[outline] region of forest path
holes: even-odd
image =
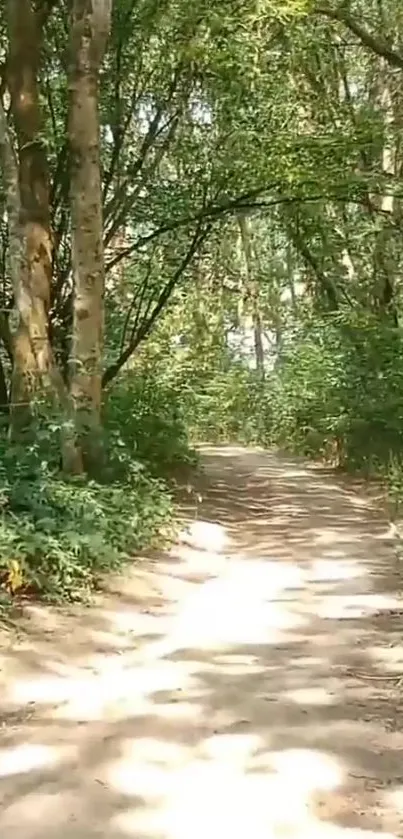
[[[203,451],[206,476],[203,501],[189,504],[189,532],[169,555],[139,561],[89,609],[58,610],[31,606],[19,641],[4,633],[0,649],[0,835],[21,839],[158,839],[370,839],[403,836],[403,602],[399,595],[399,563],[387,523],[372,501],[347,482],[301,460],[250,450],[227,447]]]

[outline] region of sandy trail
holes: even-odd
[[[230,447],[204,451],[207,480],[204,502],[189,507],[189,535],[169,555],[140,562],[90,609],[58,610],[32,606],[26,620],[26,632],[18,641],[4,633],[0,650],[0,836],[27,839],[271,839],[278,836],[299,839],[366,839],[403,837],[403,604],[400,594],[399,562],[386,522],[370,500],[332,476],[297,459]]]

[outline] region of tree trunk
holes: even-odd
[[[286,275],[287,283],[290,295],[291,306],[291,310],[294,317],[296,316],[297,310],[297,298],[295,286],[293,253],[292,249],[291,242],[287,240],[286,251]]]
[[[37,77],[40,63],[41,27],[30,0],[7,0],[9,41],[8,82],[11,98],[11,105],[18,142],[18,188],[12,182],[13,178],[10,168],[8,177],[9,189],[8,216],[12,237],[10,242],[15,313],[15,331],[13,337],[13,368],[11,394],[11,431],[18,435],[29,426],[33,400],[37,397],[42,399],[54,393],[54,365],[48,330],[48,315],[52,269],[52,243],[50,225],[48,172],[46,149],[42,135],[42,124]],[[9,212],[19,214],[18,223]]]
[[[263,331],[259,296],[260,298],[258,282],[253,278],[253,261],[251,241],[251,235],[246,216],[240,215],[238,221],[243,251],[244,255],[247,295],[251,301],[256,368],[259,375],[263,380],[265,376],[263,339]]]
[[[73,0],[70,24],[70,49],[68,73],[69,101],[69,120],[68,127],[71,167],[70,173],[72,240],[72,262],[74,286],[73,317],[73,328],[70,363],[70,391],[73,407],[77,452],[81,458],[82,468],[91,472],[98,467],[102,451],[101,438],[101,403],[104,312],[103,305],[105,272],[104,265],[101,175],[99,129],[99,72],[109,32],[112,0]]]
[[[376,196],[373,203],[380,208],[382,215],[382,227],[377,231],[374,250],[374,298],[376,308],[381,315],[386,315],[391,318],[395,326],[399,325],[395,297],[395,282],[398,271],[393,246],[393,221],[395,214],[395,201],[394,196],[386,193],[380,197]],[[380,110],[383,114],[384,140],[381,156],[381,166],[383,174],[388,178],[399,178],[400,167],[398,157],[398,144],[396,134],[396,125],[400,124],[401,114],[395,110],[395,104],[392,92],[394,79],[386,62],[382,61],[378,82],[379,86],[378,97]]]
[[[8,266],[15,300],[19,298],[19,292],[21,277],[21,267],[23,260],[23,251],[24,243],[20,223],[20,203],[18,165],[17,160],[9,133],[6,115],[0,100],[0,159],[5,190],[5,201],[7,216],[8,238]],[[4,312],[0,320],[0,334],[10,360],[12,361],[13,350],[9,325]],[[9,410],[9,404],[7,382],[3,365],[0,360],[0,409],[3,414]]]

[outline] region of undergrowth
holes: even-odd
[[[17,591],[41,593],[46,597],[77,598],[88,592],[105,572],[118,569],[120,565],[145,547],[152,546],[172,520],[173,510],[171,497],[164,483],[148,475],[142,464],[130,461],[121,475],[107,484],[76,478],[68,481],[46,460],[39,457],[36,451],[6,450],[2,449],[0,466],[1,494],[0,543],[0,567],[3,572],[3,583],[13,594]]]
[[[105,446],[107,450],[107,470],[100,480],[88,480],[84,477],[67,479],[61,474],[58,429],[45,423],[30,445],[10,446],[6,433],[0,439],[0,591],[5,595],[39,595],[47,599],[79,599],[86,596],[107,572],[116,570],[143,550],[160,544],[172,536],[175,526],[175,512],[169,475],[182,464],[195,464],[195,456],[187,442],[186,431],[173,398],[157,381],[131,381],[129,377],[110,398],[105,409]]]
[[[140,371],[128,371],[119,383],[112,391],[105,402],[104,419],[109,436],[118,447],[126,447],[139,462],[144,463],[151,474],[168,476],[175,471],[178,466],[186,464],[192,466],[197,464],[197,454],[189,445],[189,425],[182,391],[168,382],[166,374],[158,376],[155,369]]]

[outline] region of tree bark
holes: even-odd
[[[261,319],[259,285],[253,275],[253,261],[250,229],[246,217],[241,214],[238,217],[238,221],[242,246],[244,257],[246,281],[246,293],[251,302],[256,368],[256,370],[262,380],[265,376],[262,317]]]
[[[70,48],[68,72],[69,104],[69,117],[68,128],[71,168],[70,173],[72,240],[72,262],[74,286],[73,315],[73,328],[70,363],[70,392],[73,408],[77,450],[84,470],[91,472],[98,466],[102,451],[101,436],[101,407],[105,270],[104,264],[102,201],[99,126],[99,73],[109,32],[111,13],[111,0],[73,0],[70,23]]]
[[[373,263],[374,267],[374,297],[375,307],[379,314],[390,318],[394,325],[398,326],[398,315],[395,297],[395,287],[398,270],[394,249],[393,221],[396,211],[396,200],[393,195],[387,193],[380,196],[376,196],[372,199],[373,205],[381,210],[382,225],[376,233],[375,239]],[[376,95],[378,108],[383,115],[384,136],[380,164],[383,174],[388,178],[398,179],[400,170],[399,151],[399,139],[396,134],[396,126],[401,124],[400,108],[396,108],[396,98],[393,94],[396,87],[394,76],[386,62],[381,60],[378,75]]]
[[[21,267],[23,259],[23,249],[24,243],[20,223],[20,204],[18,163],[9,133],[6,115],[1,100],[0,102],[0,159],[5,189],[5,202],[7,214],[8,238],[8,265],[14,296],[18,300],[21,275]],[[9,411],[8,398],[8,388],[3,364],[0,359],[0,411],[4,413]],[[12,342],[4,312],[0,320],[0,333],[5,347],[12,361]]]
[[[52,241],[50,223],[48,170],[46,148],[42,135],[42,122],[37,78],[40,64],[41,28],[30,0],[8,0],[7,7],[9,41],[8,82],[11,98],[11,106],[18,143],[18,185],[12,183],[14,176],[9,168],[9,192],[8,211],[11,240],[11,272],[13,284],[15,312],[15,331],[13,337],[13,368],[11,392],[11,432],[18,435],[29,427],[33,400],[37,397],[41,400],[54,393],[54,363],[48,331],[48,316],[52,270]]]

